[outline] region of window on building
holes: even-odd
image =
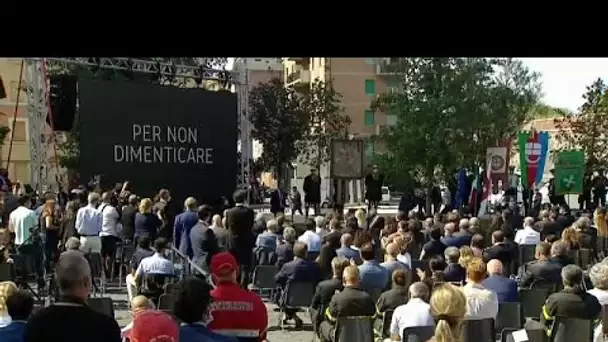
[[[397,116],[394,114],[387,114],[386,117],[386,124],[387,126],[391,126],[396,125],[397,121]]]
[[[375,113],[371,110],[366,110],[364,116],[364,122],[366,126],[371,126],[375,124]]]
[[[365,94],[368,95],[375,95],[375,80],[371,79],[373,80],[365,80]]]

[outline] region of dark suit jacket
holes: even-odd
[[[294,259],[293,250],[293,244],[286,242],[285,243],[278,245],[276,249],[277,259],[277,264],[276,262],[277,269],[281,269],[284,264],[293,260]]]
[[[519,297],[517,284],[515,280],[505,277],[501,275],[492,275],[485,279],[482,283],[485,288],[492,291],[496,293],[499,301],[499,303],[512,302],[519,302]]]
[[[312,179],[312,175],[309,175],[304,178],[303,189],[305,196],[305,202],[310,203],[320,203],[321,201],[320,189],[321,185],[321,178],[317,175],[316,179]]]
[[[463,267],[458,264],[450,264],[445,268],[444,273],[444,280],[447,282],[462,282],[465,280],[466,276],[466,271]]]
[[[135,231],[135,216],[139,209],[130,205],[126,205],[128,206],[124,206],[122,210],[121,221],[123,228],[122,234],[125,239],[133,240]]]
[[[376,312],[375,304],[370,294],[369,294],[362,289],[357,287],[347,287],[340,292],[334,295],[330,302],[327,312],[327,317],[331,322],[341,317],[358,317],[365,316],[370,317],[375,316]]]
[[[513,248],[507,244],[503,243],[500,243],[487,248],[483,252],[483,259],[486,264],[489,260],[496,259],[501,260],[503,267],[507,267],[513,260],[517,260],[518,255],[514,253]]]
[[[254,212],[251,208],[243,206],[236,206],[236,207],[229,209],[226,214],[226,228],[229,230],[228,249],[235,257],[240,264],[250,265],[252,260],[252,252],[255,242],[253,235],[252,229],[254,221]]]
[[[190,257],[192,256],[192,250],[188,239],[182,239],[182,234],[189,236],[190,231],[194,225],[195,225],[199,222],[198,213],[191,211],[186,211],[176,216],[173,228],[174,246],[179,249],[181,253]],[[181,246],[182,241],[186,243],[186,246]]]
[[[554,221],[553,221],[547,220],[549,221],[540,221],[535,224],[535,230],[539,231],[540,235],[541,241],[545,239],[547,235],[554,234],[558,236],[560,235],[561,229],[560,225]]]
[[[317,285],[315,293],[312,300],[311,306],[313,309],[320,310],[326,308],[329,304],[336,291],[343,291],[343,284],[342,279],[332,278],[333,279],[323,280]]]
[[[270,206],[271,206],[270,210],[272,213],[283,212],[285,208],[285,205],[286,195],[288,195],[281,191],[281,194],[282,198],[280,198],[279,193],[280,190],[276,189],[275,191],[272,191],[270,198]]]
[[[291,282],[310,282],[316,284],[319,279],[319,270],[316,264],[307,260],[299,258],[297,258],[284,264],[280,270],[275,276],[275,280],[279,286],[284,287]]]
[[[455,234],[456,239],[457,237],[458,244],[456,247],[466,246],[470,246],[472,237],[473,235],[469,232],[462,231]]]
[[[529,262],[523,266],[523,271],[521,277],[520,285],[523,287],[527,287],[531,285],[534,281],[544,281],[553,283],[557,284],[561,284],[562,281],[561,276],[561,272],[562,266],[556,263],[550,261],[540,260],[535,260]]]
[[[460,246],[460,240],[458,237],[454,236],[446,236],[441,239],[441,242],[447,247],[455,247],[459,248]]]
[[[207,270],[212,257],[217,253],[219,249],[216,238],[213,232],[205,222],[199,222],[190,230],[190,238],[193,254],[192,261],[205,270]]]
[[[395,310],[398,306],[408,303],[408,289],[404,287],[397,287],[389,290],[381,294],[377,302],[377,312],[383,313],[389,310]]]

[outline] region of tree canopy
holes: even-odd
[[[344,109],[341,104],[342,95],[337,93],[330,83],[326,83],[316,78],[311,85],[309,91],[303,94],[301,103],[306,116],[306,128],[301,139],[298,144],[301,154],[299,159],[307,164],[319,168],[330,160],[331,156],[331,146],[333,141],[337,139],[343,139],[348,137],[348,130],[351,122],[350,117],[343,115]]]
[[[275,169],[278,175],[277,179],[281,180],[282,168],[296,158],[299,153],[297,142],[302,139],[308,123],[302,100],[293,88],[286,88],[281,78],[274,78],[266,83],[260,83],[249,92],[249,102],[250,112],[249,119],[253,127],[251,136],[262,144],[263,150],[261,157],[256,162],[267,170]]]
[[[378,156],[378,160],[389,181],[395,182],[397,186],[410,186],[415,183],[429,187],[454,175],[458,167],[484,165],[486,148],[495,145],[503,140],[512,139],[517,131],[530,117],[530,110],[540,96],[539,75],[531,72],[519,61],[511,59],[464,58],[393,58],[387,66],[388,82],[399,85],[398,91],[381,95],[373,102],[372,109],[396,115],[396,124],[383,130],[376,140],[388,153]]]
[[[585,102],[581,107],[578,114],[562,118],[556,118],[554,122],[558,130],[557,138],[558,146],[557,151],[569,149],[582,149],[585,153],[588,171],[596,171],[600,168],[608,168],[608,137],[605,132],[608,132],[608,87],[600,77],[591,84],[587,86],[585,94],[582,96]]]

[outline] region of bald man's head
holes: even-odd
[[[345,286],[354,286],[358,285],[359,281],[359,270],[357,266],[352,265],[345,268],[343,274],[343,282]]]
[[[493,259],[488,262],[487,267],[487,271],[489,275],[502,275],[503,273],[503,266],[501,261],[497,259]]]
[[[353,242],[353,238],[351,234],[343,234],[341,237],[341,244],[344,246],[351,246]]]
[[[392,242],[394,243],[389,243],[386,247],[386,253],[391,257],[396,258],[399,254],[400,251],[399,244]]]
[[[150,302],[147,297],[146,297],[142,295],[138,295],[140,296],[135,296],[131,301],[131,311],[134,313],[141,311],[150,309],[152,308]]]

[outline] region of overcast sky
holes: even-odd
[[[608,58],[520,58],[529,68],[542,74],[544,96],[543,101],[547,104],[556,107],[566,108],[576,112],[584,102],[582,96],[586,89],[585,88],[598,78],[608,79]]]

